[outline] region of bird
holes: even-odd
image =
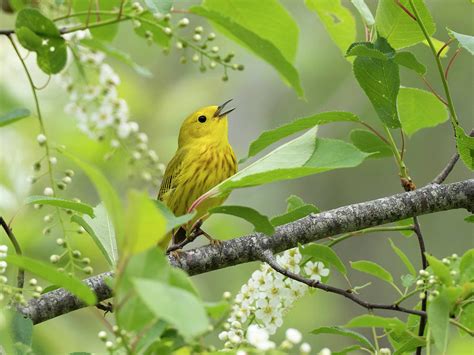
[[[183,122],[180,129],[178,139],[178,147],[173,157],[166,168],[158,195],[158,200],[162,201],[177,217],[186,214],[195,200],[212,188],[236,173],[238,164],[234,151],[228,140],[228,115],[236,108],[224,111],[225,106],[233,99],[229,99],[221,105],[202,107],[187,117]],[[192,235],[197,236],[203,234],[214,244],[219,244],[200,228],[202,223],[207,217],[209,209],[220,205],[227,199],[228,194],[207,199],[198,205],[196,214],[190,222],[165,236],[159,243],[160,248],[165,249],[172,243],[167,251],[185,241]]]

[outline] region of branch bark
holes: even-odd
[[[182,269],[191,275],[199,274],[260,259],[263,251],[268,250],[275,254],[299,245],[317,241],[335,235],[393,222],[411,217],[448,210],[463,208],[474,212],[474,179],[471,179],[447,185],[429,185],[420,189],[370,201],[346,206],[317,214],[312,214],[294,222],[278,227],[274,235],[270,237],[260,233],[255,233],[223,242],[219,247],[209,245],[183,252],[178,259],[169,255],[170,264]],[[42,295],[39,299],[30,300],[26,306],[17,309],[36,324],[86,306],[82,302],[65,290],[59,289]],[[111,297],[112,292],[103,279],[113,276],[110,272],[86,279],[85,283],[95,291],[100,302]]]

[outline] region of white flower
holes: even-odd
[[[120,82],[120,78],[115,72],[110,65],[106,64],[104,64],[100,67],[100,71],[99,80],[101,84],[106,85],[117,86]]]
[[[45,187],[43,193],[46,196],[53,196],[54,194],[54,190],[50,187]]]
[[[264,322],[265,323],[270,323],[273,314],[275,310],[279,307],[280,307],[280,303],[278,299],[274,299],[261,298],[256,301],[257,311],[255,312],[256,318]]]
[[[114,121],[114,117],[112,107],[109,105],[103,105],[98,112],[93,113],[91,117],[91,121],[95,123],[97,127],[97,128],[101,129],[112,125]]]
[[[123,139],[127,138],[130,134],[132,129],[130,124],[128,123],[120,123],[117,129],[117,133],[118,137]]]
[[[311,346],[307,343],[305,342],[301,344],[300,349],[299,349],[301,354],[309,354],[311,351]]]
[[[380,348],[379,353],[381,355],[391,355],[391,350],[388,348]]]
[[[287,340],[294,344],[297,344],[301,342],[302,338],[302,334],[296,329],[292,328],[288,328],[285,334]]]
[[[36,139],[39,144],[42,145],[47,141],[47,139],[45,135],[43,134],[39,134]]]
[[[317,354],[320,355],[331,355],[332,352],[331,351],[329,348],[324,348]]]
[[[259,327],[258,325],[253,324],[248,327],[247,332],[247,339],[248,343],[260,350],[264,351],[275,348],[275,344],[269,340],[269,336],[268,332],[264,329]]]
[[[131,121],[130,123],[129,121],[130,128],[133,133],[134,133],[138,132],[139,128],[139,126],[137,122],[133,121]]]
[[[238,350],[236,353],[236,355],[248,355],[248,353],[246,351],[242,350]]]
[[[310,261],[304,266],[304,270],[307,275],[312,279],[317,281],[321,281],[321,277],[325,277],[329,275],[329,269],[325,268],[323,263],[321,262],[314,262]]]

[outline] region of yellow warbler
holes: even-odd
[[[167,166],[159,192],[158,199],[164,202],[176,216],[186,214],[189,208],[195,200],[210,189],[235,173],[237,169],[237,161],[232,148],[228,141],[228,126],[227,115],[235,109],[223,112],[224,107],[232,100],[228,100],[220,106],[210,106],[202,108],[187,117],[181,126],[179,134],[177,151]],[[198,206],[196,215],[189,225],[193,225],[196,221],[204,219],[208,210],[223,203],[227,196],[222,196],[207,199]],[[173,245],[182,242],[190,231],[182,227],[177,231],[172,233],[159,243],[162,248],[166,248],[173,234]]]

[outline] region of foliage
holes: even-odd
[[[38,121],[37,149],[43,157],[32,164],[35,174],[30,181],[43,189],[43,194],[29,195],[22,204],[43,211],[44,236],[56,235],[57,255],[52,246],[48,264],[41,253],[25,257],[12,236],[16,220],[2,226],[14,244],[16,255],[0,244],[0,325],[9,331],[1,332],[0,341],[8,353],[34,353],[34,325],[15,310],[48,295],[32,274],[47,285],[46,292],[62,287],[86,305],[95,305],[98,297],[80,278],[94,273],[93,266],[113,271],[115,277],[106,280],[114,294],[111,332],[101,331],[98,335],[109,353],[238,353],[311,353],[300,332],[290,327],[280,345],[269,339],[283,324],[283,317],[311,287],[337,293],[365,307],[368,312],[347,320],[343,326],[327,325],[313,329],[312,334],[344,337],[354,343],[334,354],[361,350],[378,355],[392,351],[379,347],[379,339],[386,336],[395,355],[433,346],[441,353],[447,353],[453,327],[473,337],[474,249],[439,259],[420,247],[427,268],[417,271],[414,265],[420,264],[391,240],[386,252],[408,271],[398,281],[396,274],[372,260],[344,261],[332,246],[361,233],[397,231],[423,239],[416,217],[387,226],[351,232],[328,242],[305,244],[276,256],[275,262],[287,272],[281,272],[267,259],[233,298],[226,292],[218,302],[206,302],[186,273],[169,265],[167,256],[156,244],[182,227],[191,233],[198,207],[205,205],[207,199],[225,197],[233,190],[264,185],[319,174],[358,167],[371,158],[393,158],[403,186],[407,191],[415,188],[405,161],[408,151],[405,138],[450,120],[453,132],[445,136],[468,169],[474,170],[474,137],[468,134],[458,118],[447,77],[459,52],[474,53],[472,36],[447,29],[437,31],[460,45],[447,64],[443,62],[449,45],[432,38],[437,26],[424,0],[379,0],[375,15],[363,0],[351,0],[351,7],[338,0],[306,0],[304,11],[315,14],[347,65],[351,65],[355,79],[375,111],[365,114],[375,120],[341,110],[318,112],[292,120],[276,128],[263,132],[251,143],[241,165],[268,149],[268,154],[256,159],[194,201],[186,214],[176,216],[160,201],[151,200],[147,189],[159,187],[164,167],[154,150],[148,146],[148,137],[130,117],[127,102],[116,92],[121,78],[105,60],[114,58],[147,80],[153,72],[135,61],[136,53],[127,53],[115,39],[119,30],[165,52],[178,51],[180,63],[197,62],[202,73],[221,68],[223,81],[228,81],[231,70],[238,76],[245,66],[233,62],[235,53],[224,54],[216,44],[216,33],[203,29],[211,26],[230,41],[228,45],[242,48],[269,65],[299,98],[306,97],[296,59],[300,37],[299,23],[279,0],[205,0],[199,5],[176,10],[186,5],[171,0],[119,1],[56,1],[44,6],[34,1],[12,1],[14,28],[0,32],[8,38],[33,94],[35,112],[19,107],[0,115],[0,129]],[[102,146],[107,142],[107,161],[120,149],[127,151],[133,176],[140,175],[140,191],[129,186],[113,186],[106,169],[90,162],[85,151],[74,154],[68,148],[54,143],[54,135],[46,134],[54,123],[45,119],[32,66],[20,52],[35,52],[37,66],[46,76],[59,78],[70,101],[66,111],[77,118],[79,129]],[[271,218],[251,206],[225,205],[206,211],[206,217],[224,213],[249,221],[256,231],[270,238],[282,226],[321,211],[294,194],[287,199],[287,211]],[[359,300],[359,293],[370,285],[353,286],[349,280],[357,271],[376,281],[391,285],[394,295],[383,309],[411,314],[407,317],[373,315],[377,305]],[[68,189],[76,172],[68,168],[59,176],[55,154],[66,164],[73,163],[95,188],[97,202],[82,202]],[[436,93],[425,75],[433,69],[414,55],[413,46],[420,44],[431,51],[444,93]],[[349,142],[339,139],[322,137],[317,128],[337,122],[351,127]],[[422,77],[431,91],[405,86],[406,77],[400,75],[400,66],[412,77]],[[349,284],[339,289],[328,285],[330,269],[337,270]],[[79,250],[85,238],[101,253],[93,261]],[[219,331],[220,351],[208,344],[213,330]],[[417,296],[422,302],[410,308],[402,307],[402,303]],[[372,340],[352,328],[372,329]],[[6,269],[19,272],[15,285]],[[188,16],[202,24],[190,29]],[[356,31],[359,24],[365,28],[364,38]],[[29,279],[26,287],[21,279],[25,270]],[[400,133],[400,144],[393,136]],[[91,239],[79,236],[87,233]]]

